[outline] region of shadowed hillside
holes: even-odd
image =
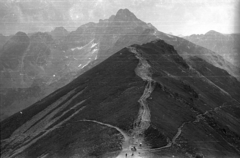
[[[240,107],[240,83],[225,71],[216,67],[197,57],[189,57],[187,63],[173,47],[161,40],[156,40],[146,44],[130,46],[119,51],[95,67],[86,72],[62,88],[24,110],[1,122],[1,157],[99,157],[105,158],[110,157],[173,157],[240,157],[239,117]]]

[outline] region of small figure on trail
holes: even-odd
[[[132,151],[136,151],[136,147],[135,146],[131,148]]]
[[[135,146],[133,148],[135,152],[137,150]]]

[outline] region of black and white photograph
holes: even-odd
[[[240,158],[240,0],[0,0],[0,128],[1,138],[0,158]]]

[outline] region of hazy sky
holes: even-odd
[[[127,8],[135,14],[140,19],[146,22],[150,22],[161,31],[168,33],[187,35],[195,33],[204,33],[210,30],[215,30],[224,33],[240,32],[237,28],[240,28],[239,22],[237,20],[240,14],[239,10],[240,0],[0,0],[0,33],[5,34],[12,34],[18,31],[30,32],[37,31],[49,31],[58,26],[63,26],[68,30],[72,31],[81,25],[88,22],[98,22],[99,19],[104,19],[108,18],[122,8]]]

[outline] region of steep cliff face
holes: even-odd
[[[131,12],[127,9],[121,9],[115,14],[117,15],[113,15],[108,19],[101,20],[101,18],[98,23],[93,23],[93,22],[85,24],[81,26],[75,31],[71,32],[66,38],[66,40],[61,44],[65,46],[65,49],[72,47],[80,47],[85,44],[94,39],[98,44],[99,42],[99,48],[98,59],[102,61],[107,58],[111,55],[116,52],[112,51],[107,51],[112,48],[119,39],[126,35],[136,36],[140,36],[145,30],[145,29],[150,28],[147,24],[139,19]],[[124,45],[124,47],[128,46],[129,46],[129,42],[125,40]],[[118,51],[123,48],[122,46],[121,48],[117,50]]]
[[[225,71],[216,67],[197,57],[190,57],[187,63],[172,46],[161,40],[156,40],[146,44],[130,46],[121,50],[90,70],[80,76],[67,85],[26,109],[1,122],[1,157],[8,157],[123,157],[178,157],[240,157],[240,137],[239,133],[240,121],[239,115],[240,109],[240,83]]]

